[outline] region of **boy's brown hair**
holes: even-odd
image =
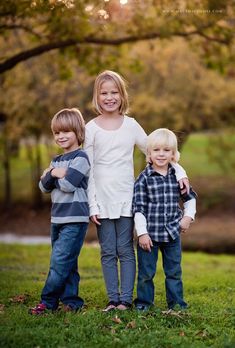
[[[79,147],[84,141],[85,137],[85,122],[81,113],[77,108],[65,108],[56,113],[53,117],[51,123],[51,127],[53,134],[60,131],[64,131],[66,132],[71,131],[75,132],[78,142]]]

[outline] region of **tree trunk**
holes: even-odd
[[[41,154],[40,147],[39,138],[36,138],[35,151],[35,157],[33,160],[32,177],[33,183],[32,181],[33,197],[33,207],[37,209],[41,207],[42,207],[43,203],[42,194],[38,186],[42,170],[41,169],[42,165],[41,164]]]
[[[12,195],[11,176],[10,156],[10,148],[9,143],[5,134],[3,137],[3,158],[4,178],[4,184],[5,182],[4,189],[4,205],[6,209],[10,209],[10,208],[12,204]]]

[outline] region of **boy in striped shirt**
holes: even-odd
[[[169,310],[178,307],[183,310],[187,305],[183,298],[183,287],[181,275],[181,247],[180,232],[186,232],[195,216],[196,208],[196,193],[190,188],[189,193],[182,194],[175,175],[175,170],[170,163],[179,161],[179,155],[176,136],[173,132],[164,128],[156,130],[148,136],[147,143],[147,159],[149,163],[137,179],[134,187],[133,210],[138,241],[137,251],[138,259],[138,271],[137,298],[135,301],[135,305],[138,310],[147,310],[150,306],[154,304],[154,286],[153,279],[155,275],[159,249],[162,253],[163,265],[165,276],[166,297]],[[181,210],[179,203],[181,199],[184,204],[184,214]]]
[[[77,266],[78,257],[83,244],[89,220],[89,211],[87,197],[87,188],[90,165],[87,155],[80,147],[84,140],[85,134],[85,123],[83,117],[78,109],[73,108],[60,110],[53,118],[51,123],[51,127],[56,144],[63,150],[63,154],[56,156],[51,162],[50,166],[43,171],[39,185],[42,192],[51,193],[52,204],[51,215],[51,240],[52,248],[49,273],[44,287],[42,291],[40,303],[29,311],[32,315],[43,314],[48,309],[53,311],[57,309],[61,300],[64,311],[76,311],[82,307],[84,303],[83,299],[78,296],[78,291],[80,278]]]

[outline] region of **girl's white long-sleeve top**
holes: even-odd
[[[146,142],[147,136],[142,127],[137,123],[135,119],[125,115],[122,125],[117,130],[106,130],[98,126],[94,120],[87,123],[86,128],[86,132],[84,148],[90,160],[91,168],[88,186],[88,199],[90,211],[90,216],[97,215],[101,218],[117,219],[121,216],[129,217],[132,216],[132,205],[134,182],[134,170],[133,155],[135,144],[144,153],[146,153]],[[177,180],[186,177],[186,173],[180,165],[175,165]]]

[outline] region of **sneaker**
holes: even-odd
[[[29,314],[34,315],[41,315],[46,313],[47,309],[46,305],[42,303],[37,304],[35,307],[29,309]]]
[[[120,302],[116,308],[123,311],[126,310],[127,310],[131,309],[132,305],[132,304],[125,301],[120,301]]]
[[[136,304],[135,307],[136,310],[139,311],[144,311],[142,312],[147,311],[148,311],[150,307],[150,306],[142,304]]]
[[[177,312],[178,311],[187,311],[188,307],[186,306],[182,306],[178,304],[177,304],[172,307],[168,309],[170,309]]]
[[[119,303],[114,301],[110,301],[107,305],[106,308],[103,309],[102,312],[108,312],[116,309],[119,304]]]

